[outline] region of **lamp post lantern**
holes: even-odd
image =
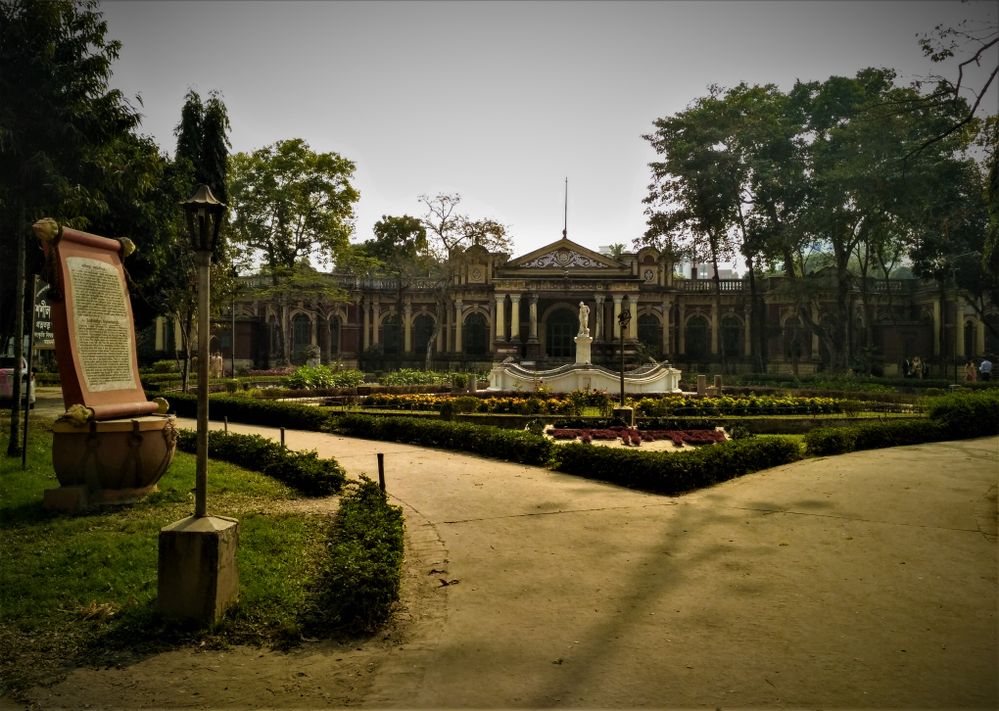
[[[620,406],[623,408],[625,404],[625,351],[624,346],[626,333],[630,325],[631,317],[630,310],[622,309],[619,315],[618,319],[620,327]]]
[[[193,196],[182,204],[186,214],[190,242],[197,255],[198,277],[198,360],[196,486],[195,517],[206,517],[208,427],[209,350],[210,269],[213,251],[218,236],[226,206],[215,198],[208,185],[202,184]]]
[[[194,621],[207,625],[216,624],[237,598],[239,585],[236,557],[238,542],[238,521],[229,517],[207,515],[206,498],[207,489],[210,271],[213,251],[226,207],[214,197],[208,186],[202,184],[192,197],[183,203],[192,247],[197,255],[198,277],[198,392],[195,514],[161,528],[159,537],[158,608],[166,617]]]

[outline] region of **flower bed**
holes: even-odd
[[[577,439],[584,443],[591,443],[595,441],[614,441],[620,439],[621,443],[627,446],[641,446],[642,442],[672,441],[675,446],[712,444],[726,440],[724,432],[717,430],[694,429],[684,430],[643,430],[618,426],[607,428],[594,429],[586,428],[551,428],[546,433],[557,441],[573,441]]]

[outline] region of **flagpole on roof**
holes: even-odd
[[[565,186],[564,213],[564,226],[562,234],[563,239],[567,239],[567,202],[568,180],[566,176],[565,181]]]

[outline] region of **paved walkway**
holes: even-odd
[[[529,467],[403,445],[288,431],[286,445],[334,457],[352,474],[377,475],[376,452],[384,452],[387,490],[407,511],[412,560],[442,594],[437,603],[447,607],[424,624],[406,650],[386,662],[365,702],[379,707],[711,706],[997,707],[997,556],[996,496],[999,473],[999,438],[915,446],[806,461],[769,470],[678,498],[654,496]],[[232,430],[278,436],[274,430],[233,425]]]
[[[530,467],[403,445],[289,430],[286,444],[336,458],[353,475],[377,476],[376,452],[384,453],[388,492],[407,512],[406,618],[400,643],[371,665],[348,704],[396,708],[495,707],[997,707],[997,492],[999,437],[889,449],[800,462],[748,476],[681,497],[658,497]],[[200,661],[171,686],[155,678],[155,659],[108,678],[107,689],[92,696],[112,706],[136,686],[165,685],[144,695],[166,705],[211,708],[227,705],[219,680],[254,674],[254,653],[234,653],[211,663],[211,674],[195,674]],[[270,687],[289,691],[262,697],[256,707],[313,708],[327,705],[341,657],[319,646],[291,655]],[[230,429],[278,438],[277,430],[231,424]],[[73,698],[73,677],[60,686],[61,699]]]

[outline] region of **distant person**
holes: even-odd
[[[984,356],[979,366],[979,371],[982,381],[991,381],[992,366],[994,366],[988,356]]]
[[[912,357],[911,368],[913,376],[922,379],[923,377],[923,364],[921,358],[918,356]]]
[[[972,360],[966,361],[965,370],[965,380],[968,382],[975,382],[977,379],[977,370]]]

